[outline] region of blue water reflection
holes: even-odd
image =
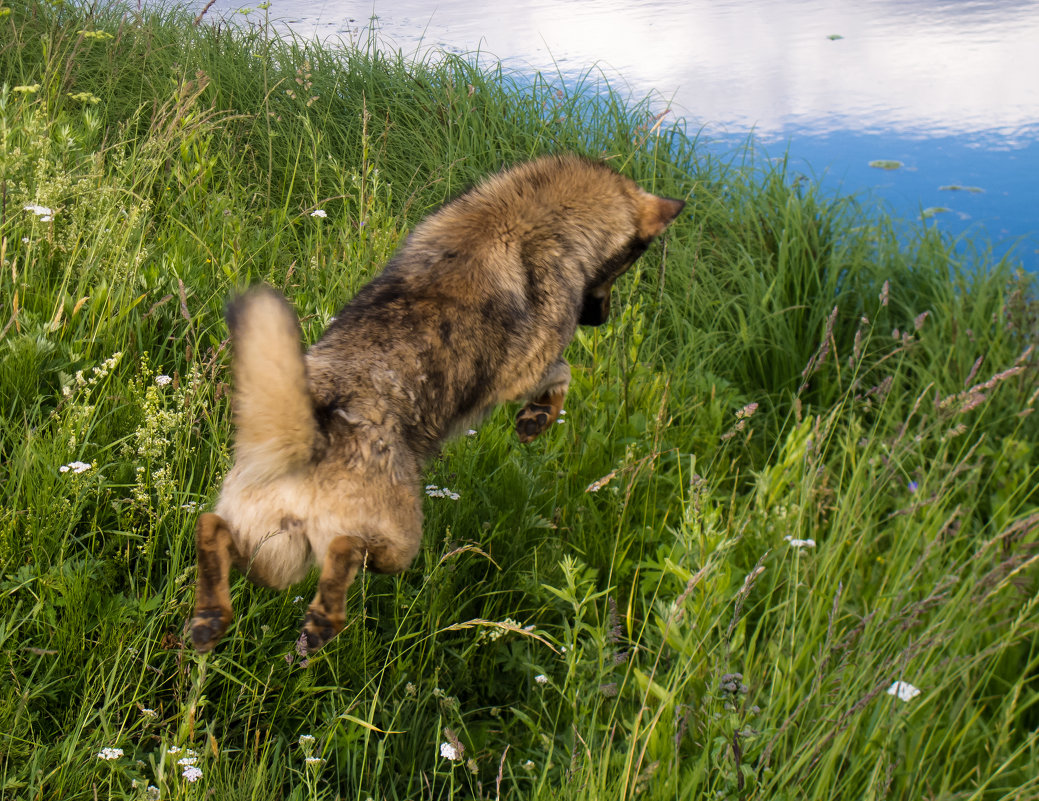
[[[501,59],[511,66],[558,73],[571,81],[596,64],[614,82],[640,98],[653,91],[657,108],[670,108],[720,148],[743,141],[751,131],[773,156],[789,151],[796,169],[821,178],[826,186],[878,198],[899,216],[913,220],[925,209],[948,208],[929,221],[954,235],[967,231],[991,238],[999,254],[1014,246],[1014,256],[1034,271],[1039,265],[1039,4],[1024,1],[824,0],[648,0],[513,0],[509,3],[463,2],[273,0],[268,14],[287,21],[298,34],[363,39],[374,11],[382,41],[419,56],[432,46],[469,54],[478,50],[486,61]],[[229,14],[243,4],[238,0],[219,0],[209,13]],[[890,172],[869,167],[869,162],[881,159],[901,161],[904,167]],[[984,192],[942,189],[949,186],[978,187]]]

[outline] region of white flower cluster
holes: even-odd
[[[173,379],[168,375],[160,375],[155,377],[155,382],[158,386],[162,387],[166,386],[171,383],[172,383]]]
[[[178,746],[172,746],[167,749],[167,753],[174,756],[184,750],[185,756],[178,760],[177,764],[182,767],[182,777],[187,781],[193,783],[203,776],[203,772],[197,766],[197,755],[195,751],[189,748],[185,750]]]
[[[78,370],[75,375],[74,380],[74,387],[71,385],[66,385],[62,387],[62,393],[65,398],[71,398],[73,388],[78,389],[88,389],[94,386],[109,374],[118,364],[123,354],[120,350],[107,359],[99,366],[93,368],[92,375],[88,379],[84,374],[83,370]]]
[[[794,548],[814,548],[816,544],[815,540],[810,538],[808,539],[797,539],[788,535],[783,538],[789,543],[789,545]]]
[[[887,690],[887,694],[897,697],[903,702],[907,702],[919,695],[921,691],[910,683],[899,680],[894,682]]]
[[[461,756],[455,746],[450,743],[445,741],[440,744],[440,755],[444,758],[454,761],[460,760]]]
[[[97,758],[108,761],[117,759],[123,756],[124,752],[121,748],[105,747],[98,753]]]
[[[24,206],[24,210],[30,212],[39,217],[41,222],[48,222],[52,220],[54,213],[52,209],[41,205],[33,204]]]
[[[425,491],[427,496],[437,498],[448,498],[452,500],[457,500],[461,497],[459,494],[447,488],[439,488],[435,485],[431,484],[426,486]]]
[[[79,461],[74,461],[68,464],[62,465],[59,469],[59,473],[65,473],[71,471],[75,473],[82,473],[92,469],[92,464]]]

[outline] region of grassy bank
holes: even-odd
[[[168,798],[521,799],[1027,799],[1039,796],[1039,414],[1039,311],[1027,281],[1002,262],[973,269],[931,228],[900,244],[889,224],[751,157],[715,158],[644,108],[588,99],[543,79],[525,84],[446,55],[413,65],[376,50],[320,47],[276,39],[261,22],[234,32],[173,13],[84,12],[60,3],[25,2],[0,9],[0,733],[0,797],[15,799]],[[344,634],[304,664],[293,645],[314,581],[283,595],[235,581],[236,622],[216,653],[200,658],[182,639],[194,598],[194,521],[228,467],[231,439],[224,302],[238,287],[266,280],[292,298],[309,341],[387,259],[413,222],[484,174],[518,160],[562,149],[598,155],[658,193],[688,199],[687,213],[617,286],[610,325],[581,331],[567,354],[575,370],[564,424],[529,447],[516,443],[508,408],[447,448],[428,470],[428,483],[458,494],[427,498],[424,550],[402,577],[362,576],[351,590]],[[896,681],[918,693],[889,694]]]

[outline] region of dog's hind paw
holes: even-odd
[[[196,650],[201,653],[209,652],[219,641],[227,630],[231,617],[230,613],[218,608],[198,610],[196,615],[189,624],[191,640]]]
[[[305,617],[301,633],[301,640],[305,642],[306,652],[310,654],[315,652],[321,648],[337,635],[344,627],[345,620],[336,621],[331,619],[319,610],[309,609]]]
[[[521,443],[528,443],[548,429],[557,417],[550,405],[530,402],[519,411],[516,420],[516,433]]]

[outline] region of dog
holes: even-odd
[[[287,300],[270,288],[254,287],[228,306],[234,385],[235,460],[212,512],[201,514],[196,527],[198,567],[195,614],[190,623],[190,638],[199,653],[213,649],[233,619],[228,575],[232,564],[254,582],[280,590],[303,579],[315,563],[320,569],[318,590],[306,613],[300,642],[312,653],[332,639],[345,625],[345,594],[360,567],[394,575],[409,567],[421,544],[421,481],[423,467],[445,440],[505,401],[523,400],[514,428],[524,444],[546,431],[560,414],[571,376],[562,354],[579,325],[601,326],[608,318],[612,285],[681,212],[685,201],[652,195],[606,165],[573,154],[539,158],[495,174],[449,202],[417,225],[384,269],[338,315],[319,340],[304,353],[298,319]]]

